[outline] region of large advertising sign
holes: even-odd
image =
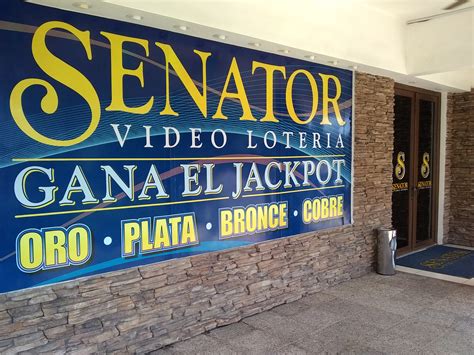
[[[352,155],[352,72],[314,63],[152,28],[47,8],[14,0],[4,3],[0,15],[0,116],[1,120],[0,169],[1,197],[0,293],[69,280],[84,276],[182,257],[243,246],[283,237],[351,224]]]

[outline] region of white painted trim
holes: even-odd
[[[474,286],[474,278],[469,279],[448,275],[437,273],[405,267],[396,265],[396,271],[427,277],[455,283],[467,285]]]
[[[446,143],[447,121],[447,92],[441,93],[440,113],[439,156],[439,172],[438,179],[439,183],[438,190],[438,211],[437,240],[437,244],[443,244],[444,230],[444,214],[445,192],[445,176],[446,154]]]
[[[445,246],[449,246],[450,247],[462,249],[474,251],[474,247],[463,246],[461,245],[449,244],[445,244]]]
[[[399,259],[409,255],[415,254],[426,250],[434,246],[435,245],[428,245],[430,246],[426,246],[426,247],[414,250],[411,251],[403,254],[403,255],[395,257],[397,258],[395,259]]]

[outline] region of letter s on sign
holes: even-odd
[[[395,167],[395,175],[398,180],[402,180],[405,176],[406,169],[405,166],[405,153],[402,151],[400,151],[397,155],[397,164]]]
[[[44,112],[48,114],[54,114],[58,107],[58,96],[56,91],[50,83],[41,79],[31,78],[25,79],[18,83],[12,91],[10,98],[10,107],[11,113],[17,125],[25,134],[39,142],[54,146],[71,146],[80,143],[89,137],[96,129],[100,120],[100,102],[97,93],[89,80],[80,72],[76,69],[60,59],[50,52],[46,45],[46,37],[49,31],[59,29],[67,31],[76,37],[83,46],[86,52],[88,60],[92,60],[92,54],[89,31],[80,31],[74,27],[66,23],[57,21],[51,21],[40,26],[36,31],[33,37],[32,44],[32,50],[33,56],[37,64],[47,75],[63,84],[77,93],[88,103],[91,111],[91,120],[87,129],[80,135],[72,139],[64,140],[60,140],[47,137],[34,129],[25,116],[22,105],[22,96],[25,90],[34,85],[41,85],[46,89],[46,93],[41,102],[41,107]]]

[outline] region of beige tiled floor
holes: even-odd
[[[279,306],[271,310],[245,319],[238,323],[216,329],[210,332],[160,350],[160,354],[300,354],[333,353],[371,354],[375,353],[412,354],[474,354],[474,287],[399,272],[393,277],[372,274],[342,284],[292,303]]]

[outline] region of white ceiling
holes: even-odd
[[[379,10],[397,17],[405,22],[411,20],[455,11],[473,6],[472,0],[465,4],[455,8],[454,10],[442,10],[446,7],[455,2],[455,0],[348,0],[354,3],[360,3],[379,9]]]
[[[456,12],[442,18],[408,26],[406,21],[447,13],[442,9],[456,0],[28,0],[32,2],[93,15],[133,22],[148,26],[179,32],[178,25],[186,25],[188,35],[216,40],[216,34],[225,34],[225,42],[245,47],[254,42],[260,43],[259,50],[277,53],[285,49],[290,50],[288,56],[304,59],[311,55],[316,57],[315,61],[345,68],[357,66],[358,70],[391,77],[399,82],[438,91],[452,91],[467,90],[474,85],[473,43],[474,31],[474,11],[461,12],[457,10],[468,8],[474,9],[473,0],[457,8]],[[92,6],[88,9],[81,9],[73,5],[83,1]],[[144,18],[140,21],[130,20],[129,15],[139,15]]]
[[[325,2],[329,2],[333,5],[337,3],[342,5],[356,8],[366,6],[373,8],[399,19],[404,22],[411,20],[429,16],[448,13],[473,6],[472,0],[465,4],[455,8],[454,10],[442,10],[457,0],[298,0],[299,8],[304,9],[305,5],[317,5]],[[181,6],[201,4],[207,7],[214,5],[231,4],[236,0],[104,0],[102,1],[128,7],[140,9],[144,9],[151,12],[160,13],[160,8],[171,6]],[[268,5],[271,1],[272,6],[280,6],[286,2],[295,7],[295,0],[239,0],[240,3],[247,3],[250,9],[257,4],[264,4]],[[57,2],[66,2],[58,0]]]

